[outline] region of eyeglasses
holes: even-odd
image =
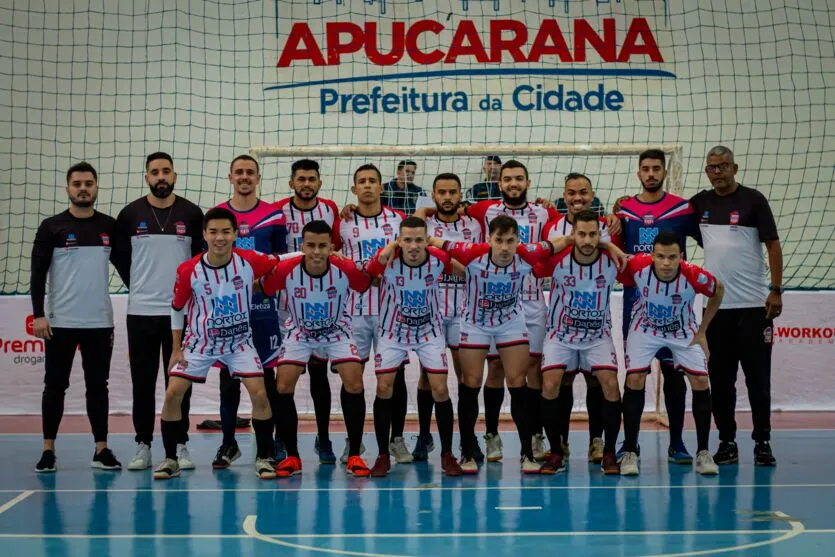
[[[729,170],[732,166],[728,163],[722,163],[720,164],[713,164],[705,166],[705,171],[709,173],[714,172],[718,170],[723,173]]]

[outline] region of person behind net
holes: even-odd
[[[145,470],[153,465],[151,449],[156,418],[156,389],[161,353],[165,387],[169,381],[167,366],[172,353],[170,316],[171,290],[178,265],[202,252],[202,230],[203,212],[196,205],[174,193],[177,177],[171,156],[161,151],[147,155],[144,178],[150,192],[127,205],[117,216],[115,244],[128,264],[128,276],[122,277],[129,291],[126,321],[133,400],[132,416],[137,446],[135,457],[128,463],[128,470]],[[189,425],[187,421],[181,429],[184,434],[177,444],[177,459],[181,469],[193,469],[194,465],[187,446]],[[191,390],[183,396],[182,415],[188,419]]]
[[[87,161],[70,166],[66,174],[66,191],[71,205],[68,209],[41,222],[36,233],[31,253],[31,297],[33,309],[33,331],[35,336],[44,340],[45,373],[42,402],[43,452],[35,467],[37,473],[51,473],[57,470],[56,438],[63,415],[65,394],[77,348],[81,353],[86,391],[86,408],[95,444],[91,467],[106,470],[121,470],[121,465],[107,445],[109,401],[108,384],[114,336],[113,313],[109,290],[109,270],[108,261],[112,262],[121,276],[128,276],[127,262],[121,259],[112,241],[115,237],[115,219],[94,209],[98,193],[97,172]],[[45,307],[47,279],[49,284],[49,296]]]
[[[706,270],[684,261],[679,235],[670,229],[658,233],[653,242],[653,253],[633,256],[622,275],[623,285],[637,288],[641,295],[632,314],[625,352],[626,376],[623,399],[624,453],[621,462],[621,475],[639,475],[637,448],[641,417],[644,409],[646,377],[651,370],[651,362],[663,347],[671,351],[675,369],[687,375],[692,391],[692,407],[697,436],[696,472],[705,475],[716,475],[718,468],[708,449],[711,415],[711,399],[706,360],[710,355],[705,334],[721,304],[725,288],[722,283]],[[697,325],[693,306],[697,293],[709,298],[701,323]]]
[[[452,173],[441,173],[433,181],[432,197],[436,212],[425,219],[428,236],[454,242],[465,242],[480,243],[484,241],[484,230],[482,222],[459,211],[462,203],[461,181],[457,175]],[[465,298],[465,287],[464,278],[454,274],[444,273],[438,283],[440,308],[444,338],[452,356],[452,365],[459,383],[461,379],[461,370],[458,352],[460,337],[460,324]],[[430,452],[434,449],[434,441],[430,430],[432,413],[434,404],[433,393],[426,371],[422,367],[417,386],[417,406],[419,422],[419,435],[412,454],[415,461],[426,461]]]
[[[389,441],[394,374],[411,352],[415,352],[420,360],[421,369],[427,376],[433,398],[441,443],[441,465],[446,476],[460,476],[462,470],[452,450],[453,424],[453,409],[447,386],[448,364],[438,286],[444,275],[451,275],[455,271],[452,259],[447,253],[435,247],[427,247],[427,230],[425,221],[416,217],[408,217],[400,223],[400,233],[397,239],[380,249],[366,265],[366,271],[370,276],[381,279],[381,303],[378,330],[378,349],[375,359],[377,394],[374,404],[374,422],[379,451],[379,455],[371,470],[371,477],[385,477],[390,469]]]
[[[501,158],[497,155],[489,155],[484,158],[482,167],[483,181],[475,184],[468,188],[464,195],[464,202],[468,204],[473,204],[487,200],[501,200],[502,196],[499,186],[499,177],[502,164]]]
[[[383,205],[402,212],[407,215],[413,214],[420,199],[426,199],[425,191],[414,183],[417,167],[416,162],[411,160],[400,160],[397,165],[396,177],[384,184],[383,194],[381,198]]]
[[[256,160],[248,155],[241,155],[234,158],[230,165],[228,179],[233,188],[232,198],[218,206],[235,214],[238,225],[235,247],[276,255],[283,254],[287,252],[287,233],[284,214],[273,205],[259,198],[260,168]],[[281,325],[277,311],[277,299],[265,296],[261,291],[252,291],[253,298],[250,313],[252,328],[252,340],[264,369],[264,377],[268,397],[274,408],[276,400],[274,373],[276,361],[281,342]],[[220,413],[223,438],[212,465],[214,469],[227,469],[241,454],[235,436],[238,409],[240,402],[240,383],[221,364],[220,381]],[[275,460],[283,459],[286,455],[279,431],[275,431]]]
[[[193,383],[205,383],[210,368],[217,362],[222,363],[236,380],[240,380],[248,391],[252,405],[252,423],[256,440],[255,473],[261,479],[275,478],[273,451],[273,422],[270,402],[265,389],[263,366],[254,345],[250,311],[254,281],[273,270],[278,261],[274,256],[235,247],[238,231],[237,219],[229,209],[217,207],[208,211],[204,217],[203,232],[206,251],[181,264],[177,270],[171,314],[173,352],[169,366],[169,380],[161,417],[161,428],[165,457],[154,470],[153,479],[164,480],[180,475],[180,469],[177,457],[177,445],[183,434],[182,399]]]
[[[355,476],[367,478],[370,469],[360,455],[366,407],[362,375],[363,361],[354,339],[351,322],[346,306],[359,294],[366,292],[370,286],[370,278],[350,260],[333,254],[332,231],[326,221],[314,220],[306,224],[302,230],[302,255],[289,258],[281,262],[275,270],[261,282],[262,291],[271,296],[282,291],[289,301],[290,325],[285,342],[279,353],[277,378],[278,404],[277,418],[287,446],[288,456],[276,465],[277,476],[284,478],[299,474],[303,471],[297,441],[298,417],[294,397],[297,381],[313,354],[319,354],[338,370],[343,384],[340,397],[348,439],[346,447],[346,472]]]
[[[686,260],[686,236],[696,237],[697,233],[693,224],[693,209],[688,201],[664,190],[664,181],[666,177],[666,158],[664,151],[652,149],[640,154],[637,174],[643,190],[635,196],[619,199],[616,213],[622,224],[622,247],[627,254],[652,253],[654,239],[660,230],[673,230],[681,241],[681,252]],[[683,375],[675,370],[670,349],[662,349],[657,355],[664,381],[663,390],[665,404],[669,421],[668,461],[679,464],[692,465],[693,458],[684,444],[682,435],[684,422],[687,388]],[[636,288],[625,288],[623,310],[623,339],[628,338],[630,316],[641,295]],[[640,448],[636,447],[636,453],[640,455]]]
[[[315,161],[308,159],[300,159],[292,164],[289,185],[294,194],[275,203],[275,207],[284,213],[288,234],[287,240],[289,252],[301,252],[303,241],[302,232],[307,224],[315,220],[323,221],[332,228],[332,244],[339,245],[338,207],[334,201],[318,196],[322,185],[319,164]],[[313,403],[317,428],[317,435],[314,442],[314,449],[318,455],[320,464],[335,464],[336,460],[329,434],[329,425],[331,410],[331,390],[327,373],[327,360],[322,358],[322,354],[314,353],[307,364],[307,370],[310,381],[310,392]],[[279,312],[283,324],[289,317],[289,298],[282,294],[279,303]],[[286,334],[286,327],[281,331]]]

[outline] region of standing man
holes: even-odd
[[[162,353],[164,381],[167,388],[169,380],[167,365],[171,358],[172,348],[170,309],[172,294],[170,285],[174,282],[178,266],[202,251],[202,212],[195,204],[173,193],[177,178],[171,156],[161,151],[147,156],[145,180],[151,192],[126,206],[117,216],[115,245],[128,265],[128,275],[121,277],[130,291],[126,319],[131,377],[133,388],[133,422],[137,447],[136,454],[128,465],[128,470],[143,470],[152,466],[151,444],[153,437],[155,418],[156,387]],[[184,435],[177,445],[177,457],[181,470],[194,468],[187,447],[188,421],[181,428]],[[187,421],[191,393],[189,389],[183,398],[182,415]]]
[[[318,162],[307,159],[301,159],[292,164],[289,185],[294,194],[277,202],[274,207],[283,212],[288,232],[287,241],[289,252],[301,252],[303,243],[302,232],[307,224],[315,220],[323,221],[332,229],[332,245],[339,245],[338,207],[333,201],[317,196],[322,184]],[[317,426],[317,435],[314,445],[320,464],[335,464],[336,459],[329,436],[329,424],[331,409],[331,391],[327,373],[327,360],[322,360],[314,353],[307,365],[310,382],[310,392],[313,403]],[[288,297],[282,293],[280,300],[280,312],[289,317]]]
[[[274,255],[286,253],[287,241],[286,221],[283,213],[271,204],[259,199],[260,169],[256,160],[248,155],[241,155],[232,160],[228,178],[233,188],[233,198],[217,206],[232,211],[237,221],[236,247]],[[275,387],[275,366],[281,342],[281,335],[276,298],[265,296],[261,291],[253,291],[250,313],[252,324],[252,340],[264,369],[264,380],[271,405],[275,405],[277,398]],[[226,468],[241,455],[235,437],[235,428],[240,397],[240,382],[234,379],[223,365],[220,376],[220,410],[223,439],[212,466],[217,469]],[[286,456],[281,439],[276,431],[274,458],[281,460]]]
[[[502,197],[498,182],[502,163],[501,158],[496,155],[485,156],[483,163],[483,181],[475,184],[466,191],[464,198],[466,203],[472,204],[487,200],[500,200]]]
[[[700,192],[690,200],[699,226],[701,241],[705,254],[705,268],[725,284],[726,293],[716,317],[706,333],[711,353],[709,363],[710,380],[714,390],[713,413],[720,439],[720,446],[714,457],[717,464],[738,463],[735,414],[736,392],[735,383],[740,363],[744,372],[753,418],[754,461],[756,465],[773,466],[777,463],[770,446],[771,376],[771,357],[773,338],[773,320],[782,312],[782,252],[775,221],[767,200],[759,191],[737,183],[735,178],[738,168],[731,150],[723,146],[716,146],[708,152],[705,172],[714,189]],[[767,249],[770,284],[766,284],[762,242]]]
[[[397,174],[395,178],[385,184],[382,196],[382,204],[391,208],[401,211],[405,214],[410,215],[415,211],[418,199],[426,197],[425,191],[414,183],[417,165],[413,160],[401,160],[397,166]]]
[[[108,470],[121,470],[121,465],[107,446],[109,401],[108,384],[113,343],[113,313],[108,288],[110,275],[108,261],[113,261],[122,276],[126,276],[128,271],[111,244],[115,228],[115,219],[94,209],[98,191],[96,169],[85,161],[69,167],[66,177],[70,209],[44,220],[39,227],[32,247],[31,286],[35,336],[45,340],[45,374],[42,401],[43,453],[35,468],[36,473],[56,472],[55,442],[64,410],[64,399],[76,350],[80,347],[86,390],[87,412],[95,442],[95,450],[90,467]],[[46,309],[45,300],[47,277],[50,291]]]

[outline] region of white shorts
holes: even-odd
[[[351,319],[352,323],[353,339],[356,345],[360,357],[364,363],[369,359],[372,347],[376,353],[378,349],[378,316],[353,316]]]
[[[418,345],[409,345],[381,338],[375,358],[375,373],[380,374],[394,373],[408,358],[409,351],[416,352],[421,364],[427,373],[448,373],[448,362],[445,339],[441,337],[437,337],[428,342]]]
[[[461,322],[459,348],[468,348],[489,350],[493,346],[501,348],[524,344],[529,344],[528,333],[524,318],[520,315],[500,327],[487,329],[473,324],[465,320]]]
[[[207,355],[187,350],[183,352],[185,363],[178,363],[169,371],[169,375],[185,378],[196,383],[205,383],[210,368],[217,363],[221,363],[229,370],[232,377],[242,378],[253,377],[263,377],[263,368],[255,348],[248,344],[243,344],[232,352],[221,355]]]
[[[461,319],[458,315],[454,317],[448,317],[443,319],[443,330],[447,346],[452,350],[457,350],[460,342],[460,335]]]
[[[282,345],[286,342],[290,333],[293,328],[292,320],[290,316],[289,312],[279,310],[279,318],[281,321],[282,325],[280,329],[282,337]],[[328,361],[327,355],[319,350],[315,350],[311,356],[311,358],[324,362]],[[282,296],[284,292],[282,291]]]
[[[351,362],[362,363],[357,346],[350,338],[332,342],[306,342],[302,340],[286,339],[279,351],[277,366],[288,364],[306,366],[311,357],[326,361],[330,360],[332,368],[342,363]]]
[[[672,339],[645,333],[639,330],[631,331],[627,338],[625,362],[627,373],[649,372],[652,360],[660,349],[669,348],[673,356],[673,362],[676,369],[692,375],[707,375],[707,362],[703,349],[698,345],[689,346],[693,338],[681,339]]]
[[[546,335],[546,323],[547,307],[542,300],[523,300],[522,303],[528,334],[528,338],[530,347],[530,356],[534,358],[538,358],[542,356],[545,337]],[[494,342],[488,350],[488,359],[497,359],[499,355]]]
[[[602,341],[590,346],[586,345],[568,345],[553,339],[546,340],[544,348],[542,372],[561,369],[568,373],[574,373],[580,371],[591,373],[602,371],[618,371],[617,357],[612,338],[607,338]]]

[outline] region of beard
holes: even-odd
[[[662,180],[654,185],[650,186],[645,183],[642,183],[642,187],[648,192],[650,193],[654,193],[662,189],[663,187],[663,180]]]
[[[149,185],[152,194],[157,198],[163,199],[168,197],[172,193],[174,186],[163,182],[158,184],[153,185]]]
[[[507,194],[504,190],[500,190],[501,192],[502,198],[505,204],[510,204],[519,205],[527,203],[527,190],[524,191],[516,197],[512,197]]]
[[[444,209],[442,205],[436,205],[437,210],[439,214],[446,216],[451,216],[457,213],[460,206],[460,204],[455,204],[452,209],[448,210]]]
[[[87,208],[92,207],[95,203],[96,199],[96,195],[90,195],[85,198],[74,197],[70,197],[71,204],[77,207],[82,208]]]

